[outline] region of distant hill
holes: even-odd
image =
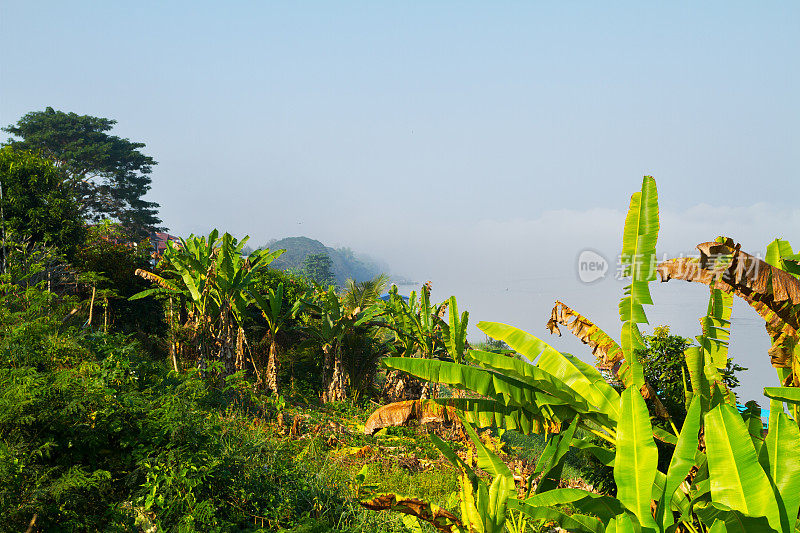
[[[357,281],[364,281],[370,279],[383,272],[389,273],[388,265],[363,255],[357,254],[348,248],[330,248],[317,240],[301,236],[270,241],[267,245],[271,250],[285,249],[286,251],[270,265],[271,268],[283,270],[291,268],[301,269],[306,256],[310,254],[325,253],[332,259],[334,273],[338,284],[343,285],[346,279],[351,278]]]

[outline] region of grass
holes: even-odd
[[[507,445],[511,454],[519,458],[535,463],[541,455],[545,446],[545,441],[544,436],[537,434],[524,435],[514,431],[506,431],[503,436],[503,440]],[[587,459],[583,454],[571,448],[566,454],[564,467],[562,475],[562,479],[569,480],[580,480],[582,476],[581,472],[587,465]]]

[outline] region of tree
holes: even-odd
[[[70,194],[63,175],[51,162],[28,151],[19,150],[7,146],[0,149],[0,184],[2,188],[3,238],[7,245],[12,241],[17,244],[26,245],[41,243],[54,245],[68,257],[72,256],[78,246],[84,239],[85,231],[77,204]]]
[[[315,253],[307,255],[303,263],[303,272],[307,277],[325,287],[336,284],[335,276],[333,272],[333,263],[329,256],[325,253]]]
[[[346,284],[345,291],[343,295],[343,302],[347,309],[351,311],[358,309],[363,310],[377,303],[380,297],[385,290],[389,282],[389,277],[383,273],[370,280],[357,282],[352,279],[347,279]]]
[[[275,392],[279,392],[279,377],[285,361],[288,365],[293,392],[295,388],[294,368],[297,353],[289,348],[302,336],[300,329],[301,322],[293,314],[293,307],[296,302],[311,292],[312,288],[304,277],[286,271],[270,268],[258,270],[253,278],[252,293],[256,299],[257,312],[252,313],[247,317],[245,328],[248,336],[256,337],[260,335],[261,339],[255,346],[256,350],[254,357],[259,368],[265,368],[263,375],[259,375],[260,384]],[[266,356],[266,364],[262,359]]]
[[[654,328],[653,334],[644,336],[644,348],[636,351],[637,357],[642,366],[646,381],[652,385],[675,423],[680,427],[685,419],[687,406],[683,400],[686,392],[685,386],[688,382],[687,377],[689,373],[684,352],[692,343],[691,339],[671,334],[667,325]],[[719,370],[723,382],[731,391],[738,386],[739,382],[736,373],[747,369],[733,362],[732,358],[728,358],[726,367]]]
[[[73,266],[81,271],[81,277],[93,281],[92,285],[96,290],[97,303],[103,308],[103,323],[114,326],[117,331],[128,333],[137,332],[162,333],[164,322],[159,303],[152,299],[129,301],[128,298],[150,287],[148,282],[135,274],[137,269],[151,267],[149,253],[141,247],[134,247],[120,243],[122,229],[118,225],[105,220],[103,223],[88,228],[86,242],[78,248],[71,262]],[[93,280],[91,274],[97,275]]]
[[[342,344],[344,336],[356,323],[356,316],[352,313],[348,313],[340,298],[335,292],[334,288],[329,286],[326,292],[317,284],[317,291],[312,300],[300,300],[295,305],[294,311],[295,317],[299,311],[309,311],[315,318],[310,318],[304,330],[307,336],[315,343],[321,346],[323,353],[323,386],[322,399],[324,403],[346,400],[347,376],[342,359]]]
[[[78,201],[81,213],[86,220],[96,221],[111,217],[118,220],[133,237],[144,238],[161,222],[157,215],[158,204],[142,200],[150,188],[152,167],[158,162],[139,151],[146,145],[108,134],[116,122],[110,119],[57,111],[49,107],[44,111],[29,112],[17,122],[2,129],[22,140],[9,139],[9,143],[16,148],[40,151],[41,155],[53,161],[55,166],[66,173],[68,186]]]
[[[264,380],[268,389],[278,395],[278,367],[280,362],[279,357],[277,335],[282,332],[284,326],[291,318],[291,309],[284,297],[284,287],[281,282],[276,289],[267,289],[266,298],[255,292],[253,293],[260,308],[267,327],[265,338],[269,345],[268,361]]]

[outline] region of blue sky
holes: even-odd
[[[620,286],[610,279],[588,287],[577,282],[573,263],[581,248],[592,247],[611,257],[618,252],[623,211],[644,173],[657,177],[663,215],[663,253],[690,253],[695,243],[727,233],[755,252],[780,235],[800,246],[800,212],[798,208],[800,4],[793,2],[491,2],[14,2],[0,0],[0,121],[4,125],[44,106],[117,119],[116,134],[147,143],[146,152],[158,160],[150,198],[162,205],[162,219],[175,233],[206,232],[213,227],[252,236],[254,242],[301,234],[382,257],[399,273],[423,281],[431,278],[442,300],[454,292],[476,318],[513,322],[541,334],[552,300],[559,297],[613,331]],[[654,323],[671,323],[681,334],[692,335],[705,305],[701,287],[672,286],[658,287]],[[761,327],[744,308],[736,348],[758,368],[753,393],[774,374],[766,365]],[[577,354],[582,349],[562,339]]]

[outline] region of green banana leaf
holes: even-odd
[[[775,529],[771,527],[766,517],[753,517],[741,512],[733,510],[723,505],[716,503],[703,503],[695,506],[694,511],[700,521],[708,527],[714,527],[714,524],[721,522],[725,523],[725,531],[729,533],[776,533]]]
[[[603,524],[598,518],[577,513],[570,515],[557,509],[541,506],[531,506],[520,500],[510,499],[508,502],[508,508],[515,510],[520,511],[533,520],[544,520],[553,521],[559,524],[559,526],[571,532],[578,533],[603,533],[605,529]]]
[[[470,424],[463,418],[461,418],[465,430],[470,438],[476,446],[478,461],[478,467],[488,472],[503,479],[504,487],[510,493],[515,491],[515,486],[512,472],[504,462],[495,454],[486,447]]]
[[[563,469],[564,459],[566,454],[569,450],[576,429],[579,424],[579,417],[576,417],[565,431],[559,434],[550,436],[546,446],[536,465],[531,477],[540,473],[542,475],[536,490],[536,494],[557,488]]]
[[[652,500],[656,505],[656,510],[655,519],[657,523],[661,523],[665,527],[672,525],[671,513],[666,513],[662,516],[659,512],[659,505],[664,495],[667,477],[663,472],[656,470],[656,474],[652,490]],[[671,500],[670,505],[683,515],[687,515],[691,512],[690,502],[686,496],[679,492],[675,492]]]
[[[540,358],[537,366],[567,384],[572,390],[586,398],[613,421],[617,421],[619,417],[619,394],[614,388],[610,386],[597,369],[571,354],[558,352],[554,353],[546,352]]]
[[[558,351],[546,342],[520,329],[506,324],[494,322],[481,321],[476,325],[480,330],[493,339],[504,341],[514,350],[518,353],[525,356],[530,362],[535,363],[537,358],[543,353],[548,352],[553,352],[558,353]]]
[[[657,467],[658,453],[652,434],[652,429],[646,404],[638,389],[629,386],[621,395],[621,416],[617,427],[616,454],[614,476],[618,489],[617,497],[638,519],[643,526],[657,528],[650,510],[650,504]]]
[[[711,495],[714,503],[723,505],[750,516],[765,516],[774,529],[780,529],[780,514],[770,481],[759,463],[746,426],[736,409],[724,403],[715,406],[704,417],[705,436]]]
[[[482,510],[482,516],[485,530],[500,532],[504,530],[506,516],[507,502],[511,497],[516,495],[516,489],[512,472],[502,460],[485,446],[472,427],[462,418],[465,430],[476,447],[479,467],[495,476],[493,482],[488,488],[486,496],[488,500],[488,505],[484,510],[481,500],[483,496],[482,491],[478,491],[478,508]]]
[[[637,517],[628,511],[627,510],[625,513],[618,515],[612,520],[608,524],[604,533],[642,533],[643,531],[647,533],[652,533],[652,529],[643,529],[639,523]]]
[[[699,441],[699,433],[701,417],[701,403],[699,398],[695,398],[692,402],[688,411],[671,460],[668,468],[663,497],[659,503],[660,507],[658,511],[661,516],[668,517],[672,507],[671,503],[673,496],[695,463],[695,458]]]
[[[445,332],[445,343],[447,350],[456,362],[461,362],[465,350],[467,327],[468,325],[469,313],[465,310],[459,318],[457,303],[455,296],[451,296],[448,303],[449,311],[449,322]]]
[[[590,514],[597,517],[606,525],[615,516],[626,512],[619,500],[610,496],[597,494],[581,489],[563,488],[555,489],[533,495],[521,502],[533,507],[549,507],[560,505],[570,504],[581,512]]]
[[[765,261],[769,264],[777,267],[790,273],[796,277],[800,277],[800,263],[798,263],[799,255],[795,255],[789,242],[781,239],[776,239],[767,246],[767,251],[765,257]]]
[[[536,337],[513,326],[500,323],[482,321],[476,326],[491,338],[504,341],[513,349],[531,361],[536,361],[536,367],[561,381],[576,393],[586,399],[614,421],[618,418],[618,393],[605,381],[597,370],[572,355],[560,353],[547,343]]]
[[[434,401],[445,406],[449,405],[460,411],[469,422],[480,428],[491,427],[503,428],[507,430],[516,430],[524,434],[554,432],[560,430],[560,420],[565,420],[574,414],[574,410],[564,406],[544,406],[536,413],[533,405],[522,409],[515,406],[507,406],[502,402],[491,399],[439,399]]]
[[[727,529],[726,524],[723,520],[718,519],[714,521],[712,527],[708,531],[711,533],[727,533]]]
[[[764,395],[771,399],[792,404],[800,404],[800,388],[796,387],[764,387]]]
[[[500,354],[475,350],[469,350],[468,359],[482,367],[514,378],[555,397],[564,400],[566,404],[571,405],[577,410],[586,411],[590,409],[589,403],[586,398],[577,393],[565,383],[537,367],[515,358]]]
[[[573,438],[570,446],[580,449],[585,450],[592,454],[598,461],[606,466],[613,467],[615,459],[615,451],[610,449],[601,447],[588,440]]]
[[[769,431],[764,443],[769,464],[767,473],[776,490],[776,495],[781,512],[781,520],[784,531],[791,531],[798,522],[798,512],[800,508],[800,429],[795,422],[783,412],[783,405],[778,401],[773,400],[770,405]]]
[[[623,269],[623,275],[630,277],[631,281],[619,303],[619,315],[623,323],[620,345],[631,368],[630,381],[626,386],[635,385],[637,389],[644,384],[643,372],[634,355],[635,351],[644,347],[642,336],[637,324],[648,322],[642,305],[652,304],[648,283],[656,279],[656,244],[659,228],[658,196],[655,181],[651,176],[644,176],[641,191],[632,194],[623,232],[623,242],[620,263]]]
[[[529,386],[525,382],[497,373],[471,366],[444,361],[415,358],[390,357],[383,360],[384,365],[389,368],[404,371],[422,380],[453,385],[461,385],[480,394],[503,402],[507,405],[514,405],[524,408],[533,406],[537,409],[543,405],[562,405],[569,406],[570,402],[539,391]]]

